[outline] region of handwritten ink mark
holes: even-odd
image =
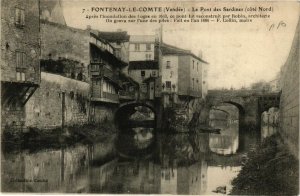
[[[284,21],[280,21],[277,25],[276,27],[277,31],[280,27],[286,27],[286,23]],[[270,26],[269,31],[270,31],[275,28],[275,23],[274,23]]]

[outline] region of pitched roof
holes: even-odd
[[[128,76],[121,72],[120,71],[119,78],[120,80],[124,82],[125,81],[127,81],[137,86],[140,84],[132,78]]]
[[[99,37],[100,37],[108,41],[109,42],[124,42],[129,41],[130,36],[127,33],[127,31],[120,31],[110,32],[98,31],[98,33]]]
[[[182,49],[168,44],[162,43],[160,49],[161,47],[161,51],[163,55],[190,55],[202,62],[207,64],[209,63],[205,61],[199,57],[194,54],[189,50]]]
[[[155,69],[159,69],[159,66],[157,61],[132,61],[128,63],[130,64],[129,65],[128,69],[131,70],[140,70]]]
[[[151,43],[155,42],[155,35],[131,35],[130,38],[130,42],[135,43],[133,42],[140,43]]]

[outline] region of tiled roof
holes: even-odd
[[[194,54],[189,50],[182,49],[174,46],[163,43],[161,45],[161,51],[163,55],[172,55],[170,54],[177,55],[190,55],[202,62],[208,64],[208,63],[199,57]]]
[[[98,33],[99,37],[100,37],[108,41],[109,42],[124,42],[129,41],[129,37],[130,37],[127,33],[127,31],[123,31],[109,32],[98,31]]]
[[[192,51],[183,49],[170,45],[163,43],[161,45],[161,50],[163,54],[190,54],[191,52]]]
[[[127,69],[132,70],[139,70],[154,69],[159,69],[159,66],[157,61],[133,61],[129,62],[129,68]]]
[[[130,38],[130,42],[135,43],[151,43],[155,42],[155,35],[131,35]]]

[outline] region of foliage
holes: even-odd
[[[251,85],[251,89],[254,90],[269,91],[271,90],[271,85],[268,83],[262,80],[257,82],[256,82]]]
[[[42,59],[40,63],[41,65],[41,69],[48,72],[62,75],[73,78],[74,79],[80,80],[84,80],[83,70],[83,66],[80,62],[69,59],[63,58],[59,58],[58,60],[54,60],[50,58],[51,59]]]
[[[289,154],[287,148],[280,142],[278,134],[269,138],[268,138],[259,146],[254,151],[249,153],[248,157],[249,157],[248,161],[246,162],[238,176],[234,179],[232,183],[233,187],[231,194],[238,195],[294,195],[298,194],[298,185],[299,179],[298,162],[293,156]]]

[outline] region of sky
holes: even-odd
[[[209,89],[220,88],[235,88],[248,87],[253,83],[262,80],[269,81],[273,80],[286,60],[291,46],[299,16],[299,3],[295,2],[273,2],[265,3],[243,2],[228,2],[224,3],[212,2],[168,2],[132,2],[94,1],[62,0],[63,9],[66,22],[68,26],[84,29],[89,25],[94,29],[102,31],[115,31],[118,29],[126,30],[131,35],[144,35],[154,34],[156,29],[160,28],[159,24],[148,23],[138,24],[108,23],[99,19],[86,19],[82,9],[89,9],[92,7],[114,6],[112,7],[125,6],[147,6],[194,7],[238,7],[256,7],[261,6],[268,7],[273,6],[273,11],[270,19],[258,19],[251,23],[181,23],[163,24],[163,42],[185,49],[191,50],[197,56],[201,51],[203,60],[209,62],[208,81]],[[270,29],[272,25],[275,27]],[[286,25],[279,25],[284,23]]]

